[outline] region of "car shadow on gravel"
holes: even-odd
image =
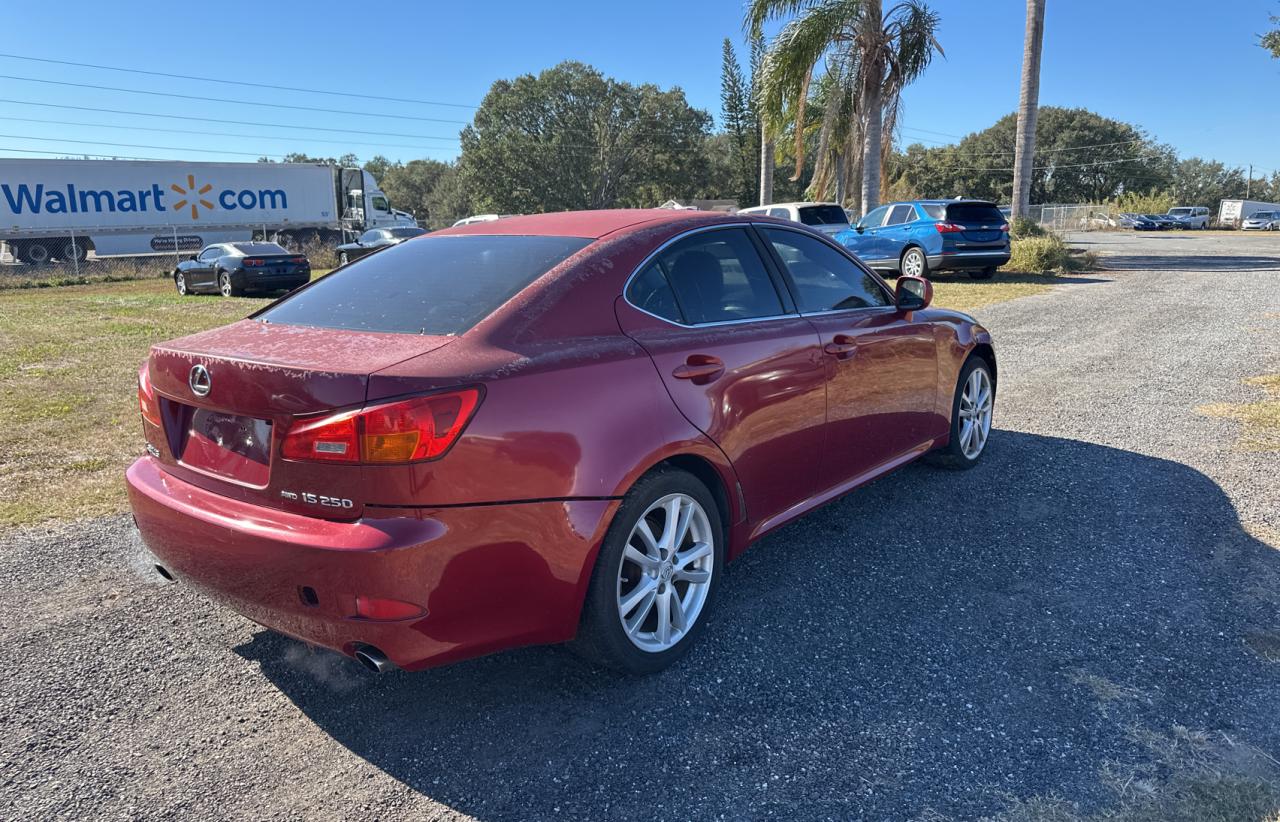
[[[1145,270],[1212,273],[1217,272],[1280,272],[1280,257],[1244,255],[1181,255],[1177,254],[1161,255],[1119,255],[1107,254],[1102,260],[1102,267],[1107,270]]]
[[[1211,732],[1273,753],[1280,749],[1279,666],[1257,651],[1260,638],[1280,636],[1280,552],[1245,533],[1226,494],[1208,477],[1182,464],[1074,440],[997,430],[983,465],[962,474],[914,465],[814,513],[762,541],[728,569],[717,609],[697,649],[662,675],[632,679],[594,668],[560,648],[525,649],[426,672],[373,676],[349,661],[262,631],[240,647],[310,720],[351,751],[425,796],[480,819],[583,818],[970,818],[1002,810],[1011,797],[1064,796],[1089,810],[1116,801],[1104,775],[1130,770],[1156,782],[1171,775],[1150,742],[1180,728]]]

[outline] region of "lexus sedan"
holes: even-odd
[[[336,249],[339,265],[345,265],[354,260],[371,253],[426,233],[425,229],[414,227],[374,228],[363,233],[356,241],[339,245]]]
[[[307,258],[272,242],[238,242],[207,245],[197,254],[179,263],[172,274],[176,291],[184,296],[202,292],[220,294],[225,297],[240,296],[250,291],[270,291],[291,290],[307,283],[311,277],[311,269]]]
[[[606,665],[637,674],[659,670],[690,650],[714,608],[726,565],[764,535],[876,478],[926,455],[941,465],[968,469],[982,458],[990,436],[997,374],[991,335],[968,315],[932,307],[929,281],[903,276],[893,288],[823,233],[775,218],[666,210],[619,210],[525,216],[440,231],[356,261],[236,323],[153,346],[139,372],[138,393],[146,451],[126,472],[136,523],[161,575],[197,586],[249,618],[284,634],[355,657],[371,669],[418,669],[523,645],[564,642]]]

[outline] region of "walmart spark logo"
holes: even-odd
[[[207,211],[214,209],[214,204],[208,200],[203,199],[202,195],[209,193],[214,187],[210,184],[205,184],[197,190],[194,175],[187,175],[187,184],[185,188],[175,184],[170,185],[171,190],[183,198],[173,205],[174,210],[180,210],[189,207],[192,220],[199,219],[198,207],[202,207]]]

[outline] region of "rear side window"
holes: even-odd
[[[800,222],[806,225],[848,224],[848,218],[843,209],[835,205],[823,205],[803,207],[799,209]]]
[[[1006,222],[1005,217],[996,206],[985,203],[955,203],[947,205],[946,215],[948,220],[960,223],[980,223],[998,226]]]
[[[742,229],[722,229],[698,233],[674,244],[659,255],[634,281],[627,295],[632,304],[662,316],[689,324],[700,324],[779,316],[785,312],[776,289],[751,240]],[[665,280],[675,304],[675,316],[663,312],[662,305],[666,298],[657,277],[659,272]]]
[[[890,305],[889,296],[873,275],[864,270],[840,252],[819,240],[796,232],[762,227],[761,230],[777,252],[787,270],[796,289],[796,297],[802,311],[815,312]]]
[[[276,323],[367,331],[443,335],[464,333],[544,273],[591,243],[591,239],[553,236],[469,235],[433,237],[393,246],[376,254],[367,256],[327,276],[256,315],[258,319]]]
[[[631,304],[642,310],[673,322],[684,323],[684,318],[676,302],[675,297],[661,265],[655,260],[639,273],[628,288],[626,296]]]
[[[929,219],[939,220],[944,219],[945,213],[945,205],[934,203],[927,203],[925,204],[919,204],[918,208],[922,210]]]

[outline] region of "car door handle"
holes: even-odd
[[[675,368],[672,373],[673,378],[692,380],[696,382],[709,382],[720,376],[724,371],[724,364],[719,358],[709,355],[694,354],[688,357],[685,363]]]
[[[832,341],[827,343],[823,348],[826,353],[834,355],[839,358],[848,358],[854,355],[857,349],[857,345],[856,338],[848,335],[838,334],[833,337]]]

